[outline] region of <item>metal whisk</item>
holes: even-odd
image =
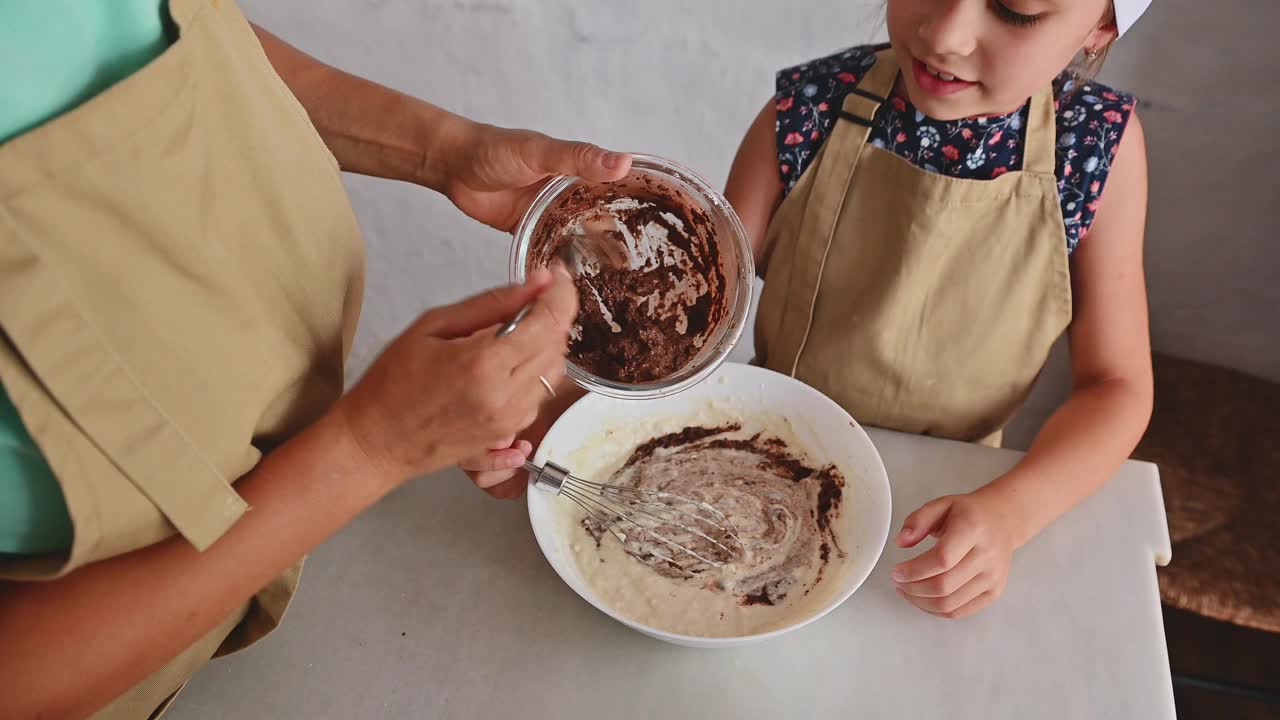
[[[569,499],[579,505],[598,526],[608,528],[628,553],[649,564],[663,564],[687,577],[713,567],[719,567],[743,555],[743,546],[733,525],[723,513],[706,502],[663,491],[597,483],[573,476],[562,466],[549,462],[541,467],[527,461],[523,467],[533,476],[535,485]]]

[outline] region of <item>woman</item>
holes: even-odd
[[[246,21],[231,0],[133,0],[111,4],[29,1],[0,8],[1,42],[32,67],[0,72],[7,107],[0,119],[0,190],[0,384],[20,423],[14,431],[35,471],[6,479],[8,490],[37,497],[43,467],[56,502],[38,507],[52,530],[32,553],[12,546],[0,554],[0,675],[6,689],[0,717],[145,717],[158,714],[190,675],[212,656],[239,650],[274,628],[295,589],[302,555],[402,483],[489,448],[507,446],[547,398],[542,379],[560,372],[577,297],[565,276],[548,274],[423,314],[343,397],[343,369],[362,295],[363,249],[337,173],[344,170],[415,182],[444,193],[464,212],[499,229],[510,229],[547,175],[564,172],[607,181],[627,173],[629,157],[530,133],[483,126],[321,64]],[[86,69],[93,82],[62,90],[49,67]],[[515,332],[499,339],[497,329],[530,302],[534,309]]]

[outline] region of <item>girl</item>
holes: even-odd
[[[758,362],[813,384],[867,424],[967,441],[999,442],[1000,430],[1025,398],[1057,337],[1070,331],[1074,391],[1043,428],[1024,461],[973,494],[935,499],[908,516],[895,541],[904,548],[937,536],[933,548],[893,569],[899,593],[926,612],[955,618],[980,610],[1002,593],[1013,552],[1106,480],[1134,448],[1149,419],[1152,390],[1142,256],[1146,195],[1145,147],[1132,98],[1091,80],[1106,49],[1146,8],[1145,0],[888,0],[889,49],[857,48],[778,74],[778,93],[746,133],[726,193],[746,224],[766,279],[756,327]]]
[[[1133,100],[1090,79],[1109,46],[1147,8],[1143,0],[887,0],[888,48],[857,47],[778,74],[778,90],[746,133],[725,191],[748,230],[765,283],[756,325],[757,362],[805,381],[842,404],[861,423],[916,433],[998,445],[1001,430],[1026,396],[1057,337],[1070,330],[1074,392],[1043,428],[1026,457],[1014,469],[971,494],[934,499],[908,516],[895,541],[904,548],[936,536],[933,548],[893,568],[899,594],[926,612],[948,617],[966,616],[990,604],[1002,592],[1014,551],[1102,484],[1133,449],[1149,418],[1152,396],[1142,250],[1146,195],[1145,147]],[[476,471],[505,467],[530,446],[525,442],[465,466]],[[474,479],[488,487],[509,475],[480,472]]]

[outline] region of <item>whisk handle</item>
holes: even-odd
[[[527,460],[523,465],[523,469],[529,472],[534,479],[534,484],[554,492],[559,493],[565,483],[570,477],[569,471],[561,466],[551,462],[547,462],[541,467]]]

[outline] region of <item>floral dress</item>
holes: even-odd
[[[1020,168],[1029,104],[1007,115],[939,121],[918,112],[906,98],[894,93],[875,116],[868,141],[926,170],[965,179],[991,179]],[[1087,236],[1125,127],[1136,104],[1133,97],[1090,80],[1075,88],[1066,74],[1053,83],[1057,110],[1056,174],[1069,253]],[[778,163],[785,190],[790,191],[809,166],[830,133],[844,99],[876,62],[876,53],[882,46],[859,46],[778,73],[776,101]]]

